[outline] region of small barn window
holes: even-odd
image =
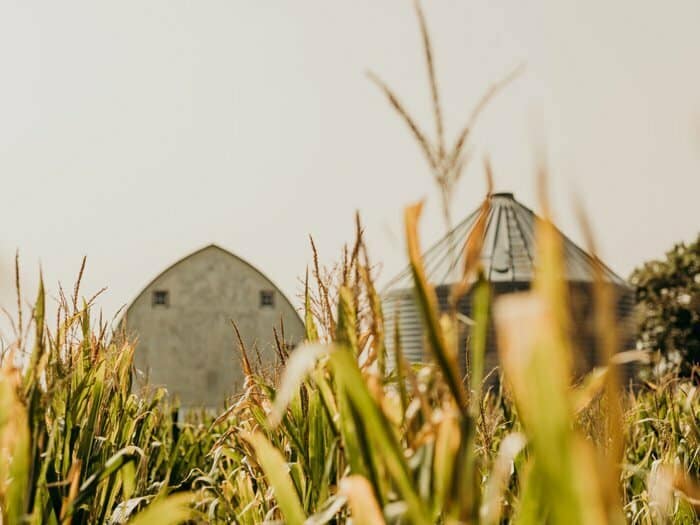
[[[169,292],[165,290],[154,290],[152,297],[152,306],[169,306]]]
[[[274,291],[270,290],[260,290],[260,307],[274,307]]]

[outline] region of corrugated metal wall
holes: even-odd
[[[421,314],[417,307],[413,289],[393,290],[382,299],[385,316],[386,345],[388,353],[388,367],[395,367],[394,342],[395,323],[398,318],[401,348],[407,360],[414,363],[431,361],[430,351],[425,344]],[[569,285],[572,326],[572,338],[575,348],[575,368],[578,375],[584,373],[597,364],[597,355],[592,298],[592,284],[577,282]],[[630,319],[634,303],[634,296],[632,290],[626,287],[616,286],[617,298],[617,322],[622,336],[619,350],[630,349],[634,339]],[[492,324],[489,328],[485,366],[487,373],[498,365],[498,358],[494,328]],[[494,297],[504,294],[530,289],[530,282],[500,282],[491,284]],[[466,349],[469,328],[463,324],[459,344],[459,363],[461,372],[464,376],[467,370]],[[448,307],[449,286],[445,285],[436,288],[439,305],[442,311],[446,311]],[[459,312],[471,318],[471,295],[467,295],[459,302]]]

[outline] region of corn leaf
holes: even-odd
[[[246,440],[252,445],[255,451],[257,460],[260,464],[270,485],[274,489],[274,494],[286,523],[293,525],[301,525],[307,519],[290,475],[289,467],[281,453],[260,433],[254,433],[246,436]]]

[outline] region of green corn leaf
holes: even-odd
[[[122,491],[124,500],[130,499],[133,495],[136,489],[136,464],[133,462],[127,462],[123,467],[120,474],[122,485]]]
[[[253,447],[256,454],[256,459],[262,468],[268,481],[274,490],[275,497],[286,523],[293,525],[301,525],[307,519],[290,475],[289,467],[281,453],[260,433],[254,433],[244,437]]]
[[[481,401],[481,389],[484,371],[484,361],[486,350],[489,318],[490,286],[483,273],[480,270],[478,278],[473,290],[473,311],[474,323],[471,335],[471,361],[470,378],[471,386],[470,409],[473,417],[477,417],[479,413],[479,404]]]
[[[450,389],[456,403],[466,417],[467,399],[462,382],[459,375],[455,352],[450,351],[440,323],[437,299],[434,288],[428,283],[424,270],[418,235],[417,227],[423,203],[405,208],[405,225],[409,259],[414,281],[418,305],[423,317],[424,326],[429,345]]]
[[[298,394],[300,386],[308,374],[314,367],[318,359],[329,352],[331,347],[317,343],[307,343],[300,346],[292,352],[287,361],[280,380],[280,385],[276,392],[274,399],[272,410],[269,416],[270,425],[273,427],[277,426],[282,420],[289,404],[292,400]]]
[[[319,339],[317,330],[311,306],[311,302],[308,279],[308,269],[307,267],[305,279],[305,312],[304,310],[305,318],[306,339],[310,342],[315,342]]]
[[[119,451],[108,459],[105,463],[103,467],[89,477],[80,487],[78,495],[72,505],[73,510],[79,506],[79,505],[95,495],[99,483],[112,476],[116,473],[129,462],[136,461],[139,457],[143,456],[143,451],[134,446],[129,446]]]
[[[402,412],[402,420],[405,419],[409,403],[406,383],[408,380],[406,366],[406,361],[404,357],[401,341],[399,323],[399,310],[396,309],[393,338],[394,344],[394,351],[396,364],[397,382],[401,402]]]
[[[356,422],[351,413],[350,402],[347,396],[340,392],[338,400],[339,428],[345,453],[346,459],[350,467],[350,472],[354,474],[359,474],[365,476],[369,476],[369,467],[368,463],[369,459],[365,456],[364,451],[359,440]]]
[[[346,286],[342,286],[339,291],[338,314],[338,321],[336,329],[336,339],[338,343],[346,345],[357,356],[359,352],[356,328],[357,321],[355,307],[355,303],[352,290]]]
[[[25,511],[25,496],[30,477],[30,462],[29,453],[30,441],[27,414],[25,409],[17,397],[13,371],[9,367],[0,369],[0,507],[3,523],[13,524],[21,522],[21,518]]]
[[[498,455],[493,465],[485,488],[483,501],[480,512],[480,516],[483,521],[484,525],[497,525],[501,522],[504,497],[504,493],[507,487],[511,472],[511,468],[517,455],[518,455],[525,445],[525,439],[522,434],[513,433],[506,436],[500,444]]]
[[[339,413],[338,406],[335,400],[332,388],[326,376],[326,371],[320,367],[312,371],[311,375],[314,385],[318,388],[328,420],[331,424],[335,434],[340,434],[339,424],[338,426]]]
[[[348,350],[341,348],[331,354],[330,358],[335,375],[340,383],[344,394],[348,398],[363,421],[367,433],[367,437],[374,448],[374,453],[380,457],[396,486],[397,490],[407,506],[407,517],[414,523],[429,523],[431,520],[414,487],[403,453],[389,422],[376,404],[373,398],[369,392],[354,358]],[[341,411],[341,418],[347,418],[349,413]]]
[[[438,518],[442,513],[447,500],[450,495],[460,437],[458,421],[454,414],[446,410],[437,426],[437,431],[433,455],[433,491],[432,495],[433,507],[433,517]]]
[[[34,310],[35,337],[34,346],[27,369],[24,386],[26,397],[30,399],[30,405],[35,402],[35,395],[30,393],[30,391],[35,391],[37,387],[40,375],[39,363],[44,352],[45,340],[44,332],[45,314],[45,292],[43,280],[43,276],[40,275],[38,292]]]
[[[360,267],[360,274],[367,291],[367,295],[371,312],[370,326],[374,341],[377,363],[380,377],[384,378],[386,371],[386,353],[384,327],[384,318],[382,308],[381,299],[376,290],[370,274],[369,268],[364,265]]]
[[[375,498],[370,484],[364,477],[357,475],[353,475],[342,479],[340,487],[340,493],[348,499],[352,512],[352,523],[359,525],[383,525],[385,521],[378,503]]]
[[[133,519],[129,521],[129,525],[175,525],[180,524],[192,518],[193,514],[191,507],[191,503],[193,499],[193,495],[189,493],[177,493],[156,501],[147,506],[146,509],[138,513]]]

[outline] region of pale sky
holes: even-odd
[[[343,242],[351,240],[354,210],[362,212],[372,257],[383,264],[380,284],[403,267],[402,208],[425,196],[428,205],[422,226],[425,247],[444,232],[428,168],[406,129],[364,74],[368,68],[385,78],[428,132],[433,130],[417,22],[409,1],[226,1],[124,0],[106,2],[0,0],[0,304],[11,306],[11,265],[15,250],[21,251],[25,290],[33,292],[40,263],[52,294],[59,279],[70,290],[83,255],[88,255],[84,294],[108,287],[99,304],[108,316],[133,299],[150,280],[174,261],[213,241],[256,265],[293,298],[310,257],[307,235],[314,235],[325,262],[334,260]],[[476,207],[485,190],[479,157],[488,152],[495,170],[496,190],[515,192],[516,198],[536,209],[532,152],[545,142],[549,155],[556,222],[575,241],[581,238],[571,203],[573,193],[581,196],[597,234],[603,259],[624,278],[643,260],[661,256],[675,242],[694,238],[700,227],[700,1],[615,1],[425,0],[424,5],[432,35],[449,136],[454,136],[484,88],[522,61],[528,69],[485,111],[472,139],[477,160],[465,174],[454,201],[453,214],[457,220]]]

